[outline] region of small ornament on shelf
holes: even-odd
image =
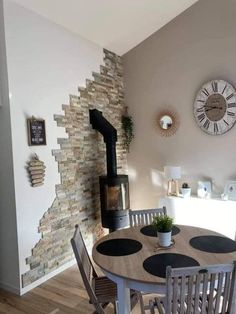
[[[189,183],[183,183],[182,186],[181,190],[183,198],[187,198],[191,196],[191,189],[188,184]]]
[[[198,187],[197,194],[199,198],[203,198],[207,199],[211,198],[212,189],[211,186],[211,182],[209,181],[198,181]]]
[[[44,182],[45,170],[46,166],[45,168],[44,162],[39,160],[39,158],[36,153],[29,162],[28,165],[28,170],[30,177],[32,187],[35,187],[42,186]]]

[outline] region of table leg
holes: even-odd
[[[119,281],[117,282],[118,304],[118,314],[129,314],[131,313],[130,298],[130,289],[128,288],[127,283],[125,279],[119,278]]]

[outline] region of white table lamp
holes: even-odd
[[[181,177],[181,167],[171,166],[165,166],[164,169],[164,174],[168,181],[167,191],[167,195],[172,196],[179,196],[179,190],[178,179],[182,178]]]

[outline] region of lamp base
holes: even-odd
[[[167,189],[167,196],[179,196],[179,185],[177,180],[171,179],[173,180],[169,180],[168,182]]]

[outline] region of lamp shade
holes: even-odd
[[[181,178],[181,167],[171,166],[165,166],[164,169],[164,173],[166,178],[169,180],[173,179],[176,180]]]

